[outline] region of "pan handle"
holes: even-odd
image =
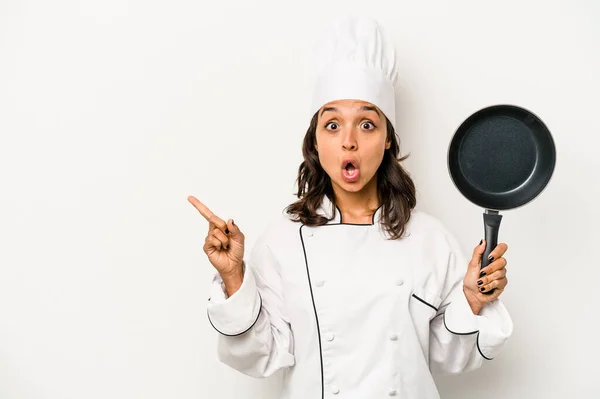
[[[499,211],[487,210],[483,215],[484,226],[486,245],[482,258],[481,264],[481,268],[488,266],[491,263],[488,257],[493,250],[498,244],[498,234],[502,218],[502,216],[497,212]],[[489,291],[483,293],[487,295],[494,293],[495,289]]]

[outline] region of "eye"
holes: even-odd
[[[336,130],[339,126],[334,122],[330,122],[325,125],[326,130],[327,129],[332,130]]]
[[[375,129],[375,125],[372,122],[368,121],[367,122],[363,122],[361,125],[362,128],[366,130],[371,130]]]

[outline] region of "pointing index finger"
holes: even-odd
[[[208,207],[207,207],[201,202],[196,198],[194,196],[190,196],[189,195],[188,200],[199,212],[209,223],[213,214]]]

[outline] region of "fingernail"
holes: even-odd
[[[224,247],[227,249],[229,249],[229,244],[228,244]]]
[[[227,227],[225,230],[226,235],[227,234],[229,234],[229,231]]]
[[[485,288],[483,287],[481,287],[480,290],[482,292],[484,292]]]
[[[236,226],[235,225],[234,220],[232,218],[232,225]]]
[[[482,285],[483,283],[483,281],[482,280],[478,280],[477,283],[477,285]]]
[[[481,239],[479,244],[480,246],[483,242],[483,239]]]
[[[489,256],[488,258],[491,262],[492,260],[493,262],[494,258],[493,256]]]
[[[480,278],[486,275],[486,272],[485,271],[481,271],[480,276]]]

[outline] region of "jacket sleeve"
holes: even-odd
[[[485,360],[492,360],[501,350],[512,333],[513,327],[511,318],[503,303],[499,298],[484,306],[477,316],[473,313],[463,291],[463,282],[467,269],[469,260],[464,256],[458,244],[454,238],[450,237],[452,251],[449,256],[447,268],[441,294],[442,301],[437,314],[430,323],[430,368],[433,374],[455,374],[470,371],[480,367]]]
[[[247,375],[258,378],[267,377],[279,370],[294,365],[293,346],[293,339],[288,319],[285,314],[280,270],[268,246],[256,243],[249,262],[244,262],[244,276],[241,288],[228,298],[223,283],[218,273],[215,274],[211,287],[211,295],[207,307],[208,318],[211,324],[218,333],[217,352],[220,361],[238,371]]]

